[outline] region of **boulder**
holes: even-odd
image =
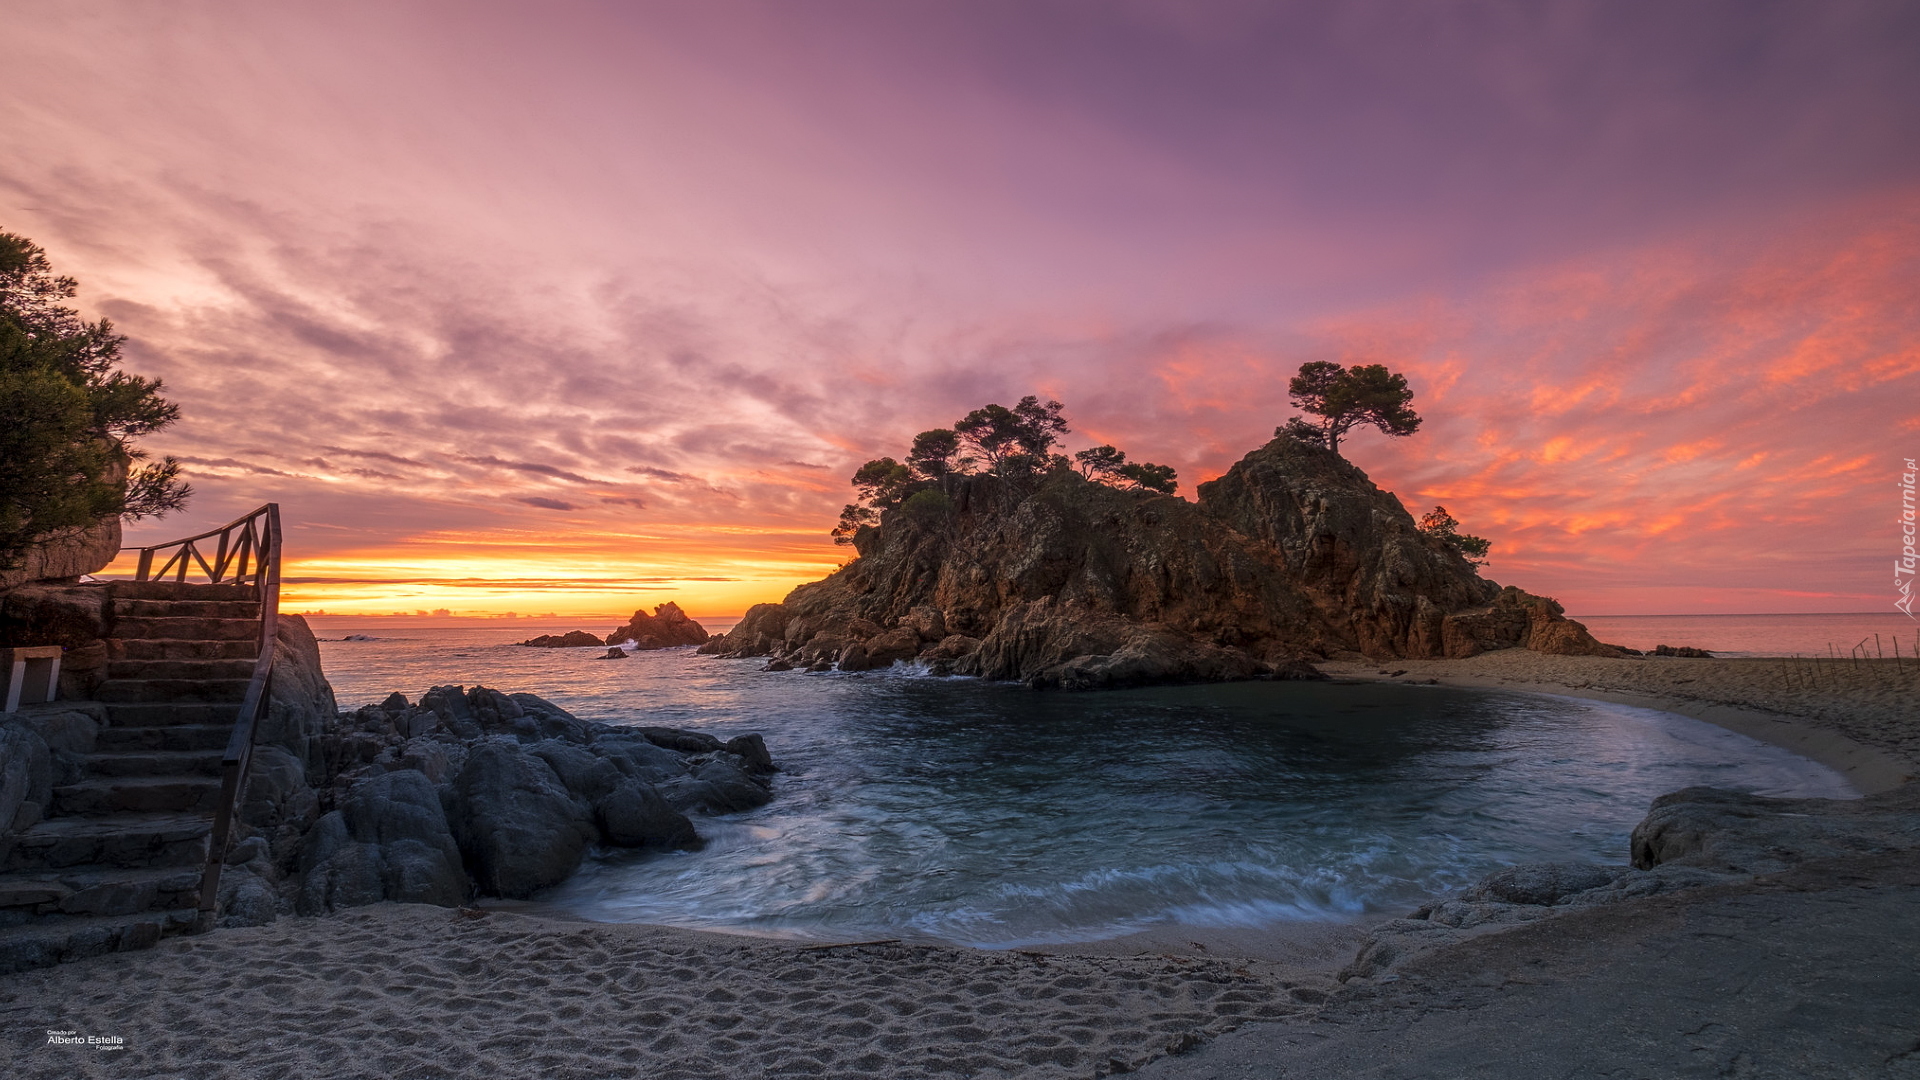
[[[54,779],[52,754],[41,737],[25,725],[11,719],[0,725],[0,832],[24,830],[39,822],[51,797]]]
[[[771,792],[764,782],[726,761],[713,760],[700,767],[693,776],[707,787],[701,798],[704,808],[713,813],[729,813],[756,808],[772,801]]]
[[[1920,850],[1920,785],[1910,784],[1858,800],[1779,799],[1712,787],[1691,787],[1657,797],[1648,815],[1634,828],[1630,840],[1633,864],[1640,869],[1680,866],[1725,873],[1756,874],[1780,872],[1810,860]]]
[[[349,835],[360,844],[379,849],[378,863],[383,896],[387,901],[455,906],[467,899],[469,881],[436,788],[422,772],[400,769],[356,784],[348,790],[339,810]]]
[[[638,609],[628,623],[611,631],[605,642],[610,645],[631,641],[638,650],[649,650],[690,645],[704,645],[709,639],[708,632],[688,616],[674,602],[667,602],[656,607],[652,616]]]
[[[495,738],[475,746],[444,797],[449,823],[470,872],[484,894],[521,898],[566,879],[574,870],[598,832],[588,811],[577,803],[547,762],[512,743]]]
[[[73,585],[38,584],[20,586],[0,594],[0,646],[60,645],[73,649],[89,646],[106,637],[106,608],[109,586],[99,584]]]
[[[629,778],[624,780],[600,799],[594,806],[595,819],[607,844],[624,847],[655,846],[689,849],[699,846],[700,840],[690,820],[672,808],[653,786],[640,779]]]
[[[916,630],[907,626],[900,626],[876,636],[864,644],[869,664],[876,668],[891,666],[894,662],[911,660],[921,651],[922,639]]]
[[[18,565],[11,569],[0,571],[0,590],[12,589],[25,583],[52,580],[69,580],[101,571],[117,557],[122,539],[122,529],[119,515],[112,515],[91,526],[79,526],[56,530],[40,538],[25,550]]]
[[[948,636],[945,618],[940,610],[929,605],[922,604],[913,606],[901,620],[900,625],[912,631],[920,641],[931,643],[940,641]]]
[[[686,756],[656,744],[638,733],[630,731],[600,734],[591,745],[592,753],[612,763],[624,776],[635,777],[654,784],[685,775],[689,772]]]
[[[756,774],[765,774],[777,771],[777,767],[773,761],[762,737],[755,733],[735,737],[727,741],[724,747],[725,751],[742,759],[743,766],[748,772]]]
[[[608,649],[599,659],[621,660],[629,658],[631,654],[621,647],[617,646]]]

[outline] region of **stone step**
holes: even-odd
[[[210,777],[150,776],[100,778],[54,788],[52,806],[55,813],[65,815],[91,815],[201,810],[212,811],[220,788],[219,779]]]
[[[226,619],[230,618],[257,619],[260,614],[260,606],[256,601],[233,600],[153,600],[114,598],[113,613],[116,618],[142,617],[147,618],[207,618]]]
[[[109,679],[144,680],[246,680],[251,678],[254,664],[253,659],[130,659],[109,661],[106,674]]]
[[[132,581],[113,581],[111,585],[113,601],[140,599],[153,600],[258,601],[257,589],[250,585],[191,583],[179,583],[163,581],[136,582]]]
[[[238,703],[243,700],[249,680],[245,678],[228,679],[109,679],[99,684],[94,695],[97,700],[108,703]]]
[[[114,638],[124,641],[130,639],[243,640],[258,641],[260,634],[260,619],[246,619],[178,617],[125,617],[114,620],[112,633]]]
[[[204,867],[195,866],[141,868],[111,868],[85,867],[0,874],[0,916],[91,915],[118,915],[195,906]]]
[[[232,731],[232,723],[220,724],[182,724],[169,726],[108,728],[99,732],[96,738],[96,748],[107,753],[146,751],[176,752],[181,751],[215,751],[217,756],[223,752]]]
[[[84,759],[89,775],[95,777],[181,777],[220,776],[225,742],[218,748],[167,750],[150,749],[126,750],[85,755]],[[165,731],[179,729],[155,729]]]
[[[166,937],[191,931],[196,926],[198,913],[191,908],[115,916],[77,916],[46,919],[0,931],[0,976],[114,952],[150,948]]]
[[[109,730],[116,728],[216,724],[230,726],[237,721],[241,703],[237,702],[118,702],[105,704],[104,708]]]
[[[130,660],[218,660],[243,659],[251,662],[258,654],[258,634],[243,639],[225,640],[145,638],[106,639],[109,661]]]
[[[51,818],[18,833],[0,834],[0,871],[6,872],[95,865],[120,867],[203,866],[213,819],[210,814],[174,812]]]

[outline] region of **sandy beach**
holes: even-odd
[[[1082,1077],[1129,1070],[1245,1023],[1298,1015],[1326,1000],[1339,986],[1326,974],[1261,961],[1185,956],[1053,956],[893,943],[837,947],[647,927],[560,922],[510,913],[387,904],[316,919],[285,918],[271,925],[168,941],[148,952],[107,956],[14,976],[0,986],[7,1076],[24,1077],[596,1077],[975,1076]],[[47,1044],[49,1030],[124,1040],[124,1049]]]
[[[1892,945],[1882,927],[1914,924],[1920,887],[1901,859],[1863,862],[1840,877],[1814,872],[1547,919],[1497,936],[1525,944],[1524,955],[1482,939],[1437,951],[1382,987],[1337,979],[1366,929],[1339,925],[1199,933],[1177,928],[1071,948],[1003,953],[897,941],[833,946],[640,926],[568,922],[501,908],[464,910],[389,904],[164,942],[151,952],[115,954],[13,976],[0,985],[6,1075],[25,1077],[741,1077],[1090,1077],[1144,1069],[1159,1077],[1418,1075],[1424,1047],[1441,1044],[1464,1075],[1521,1076],[1562,1050],[1640,1039],[1616,1064],[1630,1071],[1701,1035],[1644,1024],[1605,1002],[1699,1018],[1724,1065],[1795,1009],[1793,994],[1725,995],[1716,988],[1790,979],[1797,963],[1817,962],[1827,1001],[1905,992],[1874,957]],[[1862,791],[1888,791],[1920,764],[1909,682],[1770,689],[1780,666],[1756,660],[1604,660],[1505,651],[1459,661],[1328,664],[1335,677],[1424,681],[1592,697],[1681,712],[1790,748],[1843,770]],[[1833,1055],[1801,1037],[1804,1074],[1760,1069],[1742,1075],[1859,1075],[1819,1066]],[[1859,1015],[1874,1054],[1900,1022],[1877,1005]],[[1576,1016],[1559,1041],[1532,1045],[1554,1015]],[[1740,937],[1765,926],[1775,942],[1762,958]],[[1683,978],[1664,957],[1691,948]]]
[[[1465,659],[1371,661],[1356,655],[1317,665],[1334,678],[1408,682],[1545,693],[1615,702],[1690,716],[1784,748],[1838,770],[1863,794],[1889,790],[1920,773],[1920,663],[1884,661],[1814,665],[1771,658],[1614,658],[1546,655],[1510,648]]]

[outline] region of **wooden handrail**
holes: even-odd
[[[238,801],[245,786],[259,722],[269,703],[277,638],[282,539],[278,504],[269,503],[224,527],[194,536],[136,549],[141,553],[135,581],[166,580],[171,570],[174,581],[183,583],[194,562],[213,584],[253,585],[261,606],[259,648],[252,673],[222,758],[220,791],[198,898],[200,927],[209,929],[217,914],[219,881],[232,834]],[[195,542],[218,536],[213,562],[208,564]],[[155,553],[175,549],[157,574],[150,573]]]
[[[209,582],[262,586],[267,566],[265,531],[271,517],[277,557],[278,521],[276,504],[268,504],[224,526],[195,535],[145,547],[119,549],[139,552],[134,581],[164,580],[171,575],[176,582],[185,583],[196,566]],[[197,542],[217,537],[218,541],[211,564]],[[156,553],[170,551],[158,572],[152,571]]]

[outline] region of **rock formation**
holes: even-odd
[[[615,645],[631,641],[639,651],[702,644],[709,640],[709,634],[701,625],[689,617],[672,601],[656,606],[653,614],[649,615],[643,610],[636,610],[628,623],[611,631],[604,644]]]
[[[586,631],[574,630],[562,635],[542,635],[517,643],[522,646],[548,648],[593,647],[605,646],[607,642]]]
[[[770,656],[769,666],[862,670],[904,660],[921,660],[937,671],[1021,680],[1040,687],[1084,688],[1195,680],[1314,676],[1308,661],[1351,650],[1377,657],[1468,656],[1487,649],[1517,647],[1567,654],[1622,655],[1567,619],[1556,602],[1482,579],[1459,553],[1421,531],[1397,498],[1373,485],[1362,471],[1329,450],[1278,438],[1199,489],[1197,502],[1099,485],[1063,468],[1023,485],[988,475],[953,476],[944,481],[945,506],[893,511],[854,538],[859,557],[824,580],[801,586],[779,604],[756,605],[732,631],[701,649],[722,656]]]

